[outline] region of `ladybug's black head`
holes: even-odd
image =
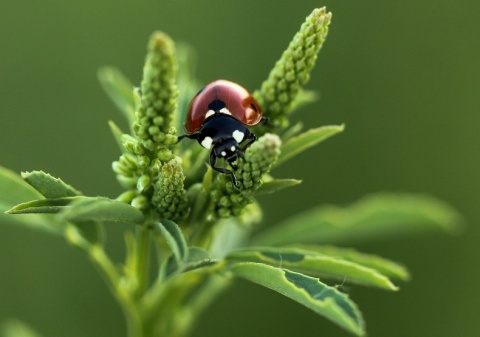
[[[235,139],[233,138],[229,138],[215,144],[213,148],[213,151],[216,157],[225,159],[227,162],[231,163],[235,161],[238,157],[239,149],[239,145]]]

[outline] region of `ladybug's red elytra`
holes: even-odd
[[[209,162],[212,169],[218,172],[231,175],[234,185],[238,187],[238,183],[234,173],[230,170],[215,166],[217,158],[223,158],[235,171],[237,167],[233,164],[256,139],[255,135],[248,130],[247,126],[253,126],[266,119],[262,115],[262,111],[255,99],[246,89],[235,83],[225,80],[217,80],[207,85],[197,93],[190,104],[184,126],[186,134],[179,137],[179,141],[184,138],[196,139],[200,145],[207,149],[212,149]]]
[[[189,107],[187,117],[184,126],[186,134],[192,134],[200,130],[202,125],[206,119],[216,113],[222,113],[232,116],[244,125],[251,126],[258,124],[262,118],[262,113],[258,104],[251,94],[244,88],[236,83],[225,80],[217,80],[207,85],[197,93],[197,94],[192,100]]]

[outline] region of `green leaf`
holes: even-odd
[[[285,143],[290,139],[298,134],[303,128],[303,123],[301,122],[299,122],[289,128],[283,133],[281,137],[282,143]]]
[[[187,222],[193,223],[200,218],[201,213],[205,210],[206,198],[207,194],[202,188],[202,183],[194,183],[187,191],[187,200],[192,200],[192,204]]]
[[[42,171],[33,171],[31,172],[22,172],[21,175],[24,180],[39,192],[46,198],[55,198],[70,197],[79,196],[83,194],[71,186],[65,183],[61,179],[53,177],[49,174]]]
[[[13,319],[9,319],[4,322],[2,322],[0,332],[0,336],[5,337],[40,337],[37,333],[27,325],[19,320]]]
[[[168,264],[166,268],[166,273],[167,277],[176,271],[185,272],[212,265],[219,261],[212,259],[206,251],[198,247],[188,247],[187,257],[180,266],[174,254],[173,258],[168,259]]]
[[[451,232],[458,230],[462,222],[462,218],[457,211],[445,203],[435,198],[423,195],[380,193],[365,197],[350,206],[345,208],[329,205],[317,207],[292,217],[258,235],[252,241],[254,245],[279,245],[305,243],[323,243],[327,244],[364,241],[381,238],[393,237],[430,230],[442,229]]]
[[[323,276],[343,281],[348,283],[352,283],[381,288],[387,290],[399,290],[386,276],[381,274],[376,270],[341,258],[324,255],[317,252],[294,248],[252,247],[254,248],[235,251],[228,255],[226,259],[230,261],[254,262],[267,264],[273,266],[277,266],[312,276]]]
[[[410,279],[410,275],[407,269],[402,265],[392,261],[376,255],[362,253],[350,248],[343,248],[332,246],[304,245],[296,245],[290,248],[298,248],[321,254],[328,256],[340,258],[376,270],[380,273],[388,277],[407,281]]]
[[[0,223],[8,223],[25,226],[53,233],[59,234],[62,230],[52,215],[24,215],[14,216],[4,213],[4,212],[21,203],[27,202],[29,200],[42,198],[42,195],[28,184],[17,174],[12,171],[0,166]]]
[[[157,227],[165,240],[169,246],[176,260],[178,265],[182,265],[188,261],[188,247],[185,239],[178,225],[172,221],[167,219],[163,219],[157,223]]]
[[[188,266],[188,270],[196,269],[197,268],[207,264],[210,264],[212,260],[209,255],[208,252],[201,248],[197,247],[190,247],[189,246],[187,255],[187,259],[186,261]]]
[[[79,235],[90,244],[98,244],[103,245],[105,240],[105,229],[102,223],[95,221],[85,221],[79,222],[73,224],[78,230]]]
[[[198,315],[199,310],[203,308],[214,298],[218,291],[224,289],[226,284],[227,278],[220,274],[222,264],[216,264],[192,270],[187,273],[180,273],[174,275],[163,282],[156,282],[145,295],[142,300],[142,318],[146,320],[156,319],[157,317],[179,319],[182,327],[188,327],[189,320]],[[168,329],[160,336],[172,336],[172,331]],[[184,336],[184,329],[178,336]],[[213,281],[213,287],[208,286]],[[176,309],[172,312],[172,306]]]
[[[344,124],[337,126],[324,126],[317,128],[309,130],[301,134],[291,138],[283,144],[281,149],[281,153],[279,157],[274,166],[277,166],[304,151],[314,146],[332,136],[344,130]]]
[[[65,198],[43,199],[35,200],[24,203],[19,204],[12,208],[5,213],[10,214],[18,214],[41,213],[58,213],[64,210],[66,206],[73,202],[78,200],[85,199],[85,197],[63,197]]]
[[[90,255],[92,253],[92,249],[103,249],[103,245],[105,240],[105,230],[103,224],[97,221],[85,220],[85,221],[73,223],[74,222],[68,222],[64,227],[64,234],[67,241]]]
[[[261,211],[259,205],[255,202],[246,207],[244,214],[237,217],[224,218],[219,220],[216,225],[216,227],[209,239],[209,253],[216,258],[222,258],[231,251],[239,247],[243,247],[249,235],[249,231],[248,228],[252,226],[252,224],[258,223],[261,216]]]
[[[127,151],[126,150],[123,144],[122,137],[124,133],[123,132],[113,121],[109,121],[108,123],[113,136],[118,146],[122,153],[124,153]]]
[[[319,95],[316,91],[310,90],[301,89],[298,93],[293,102],[292,103],[292,109],[297,110],[301,108],[306,105],[313,103],[317,101],[319,97]]]
[[[332,321],[347,330],[359,336],[365,335],[364,319],[356,306],[345,294],[340,292],[336,289],[321,282],[317,279],[284,269],[277,268],[259,263],[244,262],[235,264],[230,267],[235,275],[273,290],[301,304]]]
[[[274,180],[267,181],[262,184],[255,192],[257,195],[274,193],[285,188],[298,185],[302,182],[301,180],[293,179],[272,179]]]
[[[95,198],[85,198],[73,203],[63,212],[59,214],[60,217],[75,223],[80,223],[89,221],[112,222],[120,222],[136,224],[141,224],[144,220],[144,214],[136,208],[120,201],[101,197]]]
[[[131,126],[135,120],[135,97],[133,92],[134,88],[128,79],[117,69],[113,67],[104,67],[98,70],[98,76],[100,83],[107,94],[110,98],[121,111],[128,122]]]

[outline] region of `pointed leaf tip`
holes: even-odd
[[[12,216],[7,210],[12,208],[21,203],[29,202],[29,200],[36,200],[42,198],[42,195],[29,184],[23,180],[19,174],[0,166],[0,223],[9,223],[28,227],[45,231],[50,233],[61,234],[61,228],[51,215],[40,214],[30,215]]]
[[[86,197],[63,197],[65,198],[42,199],[35,200],[24,203],[19,204],[7,211],[6,214],[28,214],[51,213],[58,213],[64,210],[66,206],[73,202],[77,200],[83,199]]]
[[[123,114],[129,124],[132,125],[135,119],[134,113],[135,107],[134,87],[126,77],[117,69],[113,67],[106,66],[98,70],[98,78],[102,87],[106,93]]]
[[[283,144],[281,149],[281,153],[279,157],[274,166],[277,166],[299,154],[336,134],[342,132],[345,128],[345,124],[340,125],[324,126],[308,130],[298,135],[291,138]]]
[[[42,171],[33,171],[31,172],[22,172],[21,177],[29,184],[39,192],[46,198],[52,198],[73,197],[82,195],[82,193],[64,182],[59,178],[55,178],[49,174]]]
[[[285,188],[295,186],[301,184],[302,180],[292,179],[272,179],[272,180],[264,182],[255,192],[257,195],[268,194],[276,192],[281,190]]]
[[[167,219],[163,219],[157,223],[157,227],[160,233],[165,240],[169,246],[179,266],[187,262],[188,258],[188,247],[186,241],[180,228],[176,223]]]

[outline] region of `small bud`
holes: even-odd
[[[163,125],[164,123],[164,118],[161,116],[155,116],[153,119],[153,121],[154,125],[159,126]]]
[[[125,154],[120,157],[120,161],[122,165],[126,167],[129,171],[134,172],[139,172],[139,167],[136,156],[129,154]]]
[[[116,199],[125,203],[130,204],[135,197],[137,197],[138,193],[136,190],[129,190],[119,195]]]
[[[158,159],[154,159],[151,163],[150,168],[153,173],[157,173],[160,172],[161,168],[161,164],[162,166],[160,159],[156,158]]]
[[[172,145],[178,142],[178,137],[174,134],[168,134],[166,135],[165,136],[164,143],[167,145]]]
[[[112,164],[112,169],[114,173],[122,175],[130,175],[131,172],[128,169],[128,168],[119,161],[114,161]]]
[[[150,163],[150,158],[147,156],[139,156],[138,159],[138,165],[142,168],[146,168]]]
[[[175,157],[170,150],[169,150],[165,148],[161,148],[163,149],[159,149],[157,153],[157,157],[163,162],[166,162],[171,160]]]
[[[147,190],[150,186],[151,184],[151,180],[150,176],[146,175],[143,175],[138,179],[137,184],[137,189],[142,192],[143,191]]]
[[[136,188],[137,182],[137,178],[135,177],[129,177],[121,175],[118,175],[116,176],[117,180],[121,186],[127,189],[132,189]]]
[[[136,197],[131,201],[131,205],[136,208],[140,210],[143,210],[148,208],[148,200],[144,195],[140,195]]]

